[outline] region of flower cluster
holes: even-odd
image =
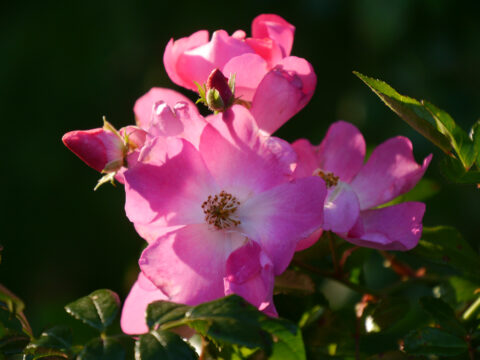
[[[357,245],[389,250],[408,250],[415,246],[421,234],[424,203],[409,202],[385,207],[380,206],[411,189],[423,175],[430,161],[431,155],[420,165],[415,162],[410,141],[402,137],[390,139],[375,149],[364,165],[365,141],[357,128],[345,122],[334,123],[320,145],[314,146],[302,138],[292,144],[270,135],[305,106],[313,95],[316,79],[312,66],[305,60],[291,55],[295,27],[277,15],[261,15],[253,20],[251,38],[239,30],[230,35],[223,30],[215,31],[209,41],[207,31],[199,31],[189,37],[169,42],[164,52],[164,65],[172,81],[185,88],[199,92],[200,98],[215,113],[206,117],[201,116],[195,105],[186,97],[172,90],[161,88],[152,89],[138,100],[134,107],[136,125],[117,130],[105,120],[104,128],[69,132],[62,137],[64,144],[92,168],[105,174],[98,184],[115,179],[124,185],[126,196],[125,212],[137,231],[149,243],[139,259],[140,273],[124,305],[121,324],[126,333],[135,334],[147,332],[143,313],[150,302],[161,299],[194,305],[233,293],[238,294],[267,314],[277,316],[273,300],[274,278],[287,268],[295,252],[306,248],[317,241],[322,231],[331,231]]]

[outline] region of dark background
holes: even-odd
[[[1,242],[4,247],[0,269],[0,282],[19,295],[27,303],[26,313],[36,333],[49,324],[68,321],[62,309],[65,304],[98,288],[111,288],[124,299],[137,273],[137,259],[144,244],[124,215],[124,193],[122,187],[103,186],[96,192],[91,191],[100,175],[85,165],[63,146],[61,138],[66,131],[100,127],[103,114],[118,128],[134,122],[132,110],[135,100],[154,86],[170,87],[188,93],[172,84],[162,66],[163,49],[169,39],[187,36],[199,29],[249,30],[252,18],[261,13],[278,13],[297,27],[293,54],[307,59],[314,65],[318,78],[317,90],[309,105],[276,134],[290,141],[303,136],[318,144],[331,122],[340,119],[351,121],[361,129],[370,147],[398,134],[412,138],[417,161],[433,151],[435,156],[426,176],[439,182],[441,191],[428,201],[424,224],[430,226],[443,224],[456,226],[473,245],[478,248],[480,195],[474,186],[460,186],[447,183],[439,176],[438,163],[441,154],[385,107],[375,95],[352,74],[352,70],[383,79],[404,94],[427,99],[447,111],[467,130],[479,118],[480,90],[480,2],[475,0],[458,2],[442,0],[365,0],[343,1],[338,0],[213,2],[87,0],[75,2],[46,1],[38,2],[10,2],[0,10],[0,110],[2,118],[2,191]]]

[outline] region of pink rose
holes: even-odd
[[[424,174],[431,160],[432,154],[425,158],[422,165],[417,164],[413,156],[411,142],[405,137],[396,137],[388,140],[378,146],[364,165],[365,147],[364,138],[357,128],[351,124],[341,121],[331,125],[322,143],[318,146],[313,146],[305,139],[297,140],[293,145],[298,157],[298,163],[295,174],[298,179],[315,174],[326,180],[328,190],[324,210],[324,222],[323,229],[333,231],[345,239],[357,245],[386,250],[408,250],[416,246],[422,232],[422,220],[426,205],[418,202],[408,202],[380,208],[377,207],[388,202],[412,189]],[[319,234],[314,238],[309,238],[300,243],[297,250],[305,249],[318,239]]]

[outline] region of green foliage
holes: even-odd
[[[448,113],[425,100],[419,101],[413,98],[399,94],[396,90],[383,81],[366,76],[358,72],[354,72],[386,105],[413,128],[442,150],[448,157],[444,162],[442,168],[445,175],[449,180],[460,183],[480,183],[480,171],[470,171],[473,165],[480,167],[480,137],[478,133],[479,123],[475,123],[469,134],[459,127]]]
[[[423,230],[422,238],[419,242],[418,246],[410,252],[426,261],[441,265],[455,272],[473,280],[480,281],[480,258],[478,254],[460,234],[457,230],[451,227],[435,227],[431,228],[425,227]]]
[[[174,360],[188,360],[197,359],[198,357],[195,351],[184,341],[177,335],[168,331],[154,330],[146,334],[141,335],[135,344],[135,360],[153,360],[157,359]]]
[[[466,353],[468,348],[468,344],[464,340],[441,329],[429,327],[426,327],[421,329],[415,330],[408,334],[405,338],[405,350],[408,354],[417,355],[430,355],[447,356],[460,355]]]
[[[104,331],[112,322],[115,318],[119,310],[120,302],[118,295],[111,291],[103,289],[92,292],[90,295],[83,297],[65,306],[65,309],[69,314],[100,331]]]

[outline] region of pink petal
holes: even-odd
[[[275,41],[280,46],[283,51],[283,57],[289,56],[293,45],[294,37],[295,27],[280,16],[273,14],[262,14],[255,18],[252,23],[252,38],[269,38]]]
[[[260,56],[265,60],[268,65],[269,70],[284,57],[284,52],[282,48],[273,40],[268,38],[248,38],[244,40],[255,52],[256,54]]]
[[[80,131],[72,131],[65,134],[62,138],[63,143],[76,155],[89,166],[100,172],[110,163],[118,162],[119,167],[122,166],[124,156],[123,149],[124,145],[122,140],[115,134],[102,128],[97,128],[95,129]]]
[[[316,77],[310,64],[303,59],[290,57],[282,60],[282,62],[269,72],[265,76],[258,86],[252,101],[251,112],[258,124],[259,128],[269,134],[273,133],[305,106],[308,102],[313,94],[316,82]]]
[[[179,72],[178,67],[179,57],[188,50],[194,49],[207,43],[209,36],[208,31],[204,30],[196,32],[190,36],[174,41],[172,38],[168,43],[163,56],[164,65],[167,73],[171,80],[177,85],[196,91],[197,89],[191,80],[183,78]]]
[[[230,78],[231,76],[235,75],[235,97],[240,97],[241,100],[247,101],[251,101],[259,84],[267,72],[267,64],[263,58],[256,54],[247,53],[233,58],[227,62],[223,68],[224,75]]]
[[[218,30],[213,33],[210,42],[195,48],[183,52],[179,57],[176,65],[177,73],[184,81],[184,86],[190,89],[196,90],[194,81],[200,84],[205,84],[211,71],[217,68],[223,69],[224,65],[232,58],[246,53],[252,53],[253,51],[244,41],[231,37],[223,30]]]
[[[278,316],[273,303],[273,292],[274,282],[273,265],[257,243],[251,241],[243,246],[231,253],[227,261],[226,276],[224,279],[225,295],[233,294],[234,293],[241,296],[260,310],[265,312],[271,316]]]
[[[126,201],[125,209],[128,217],[135,224],[142,224],[146,225],[150,223],[155,226],[170,226],[204,222],[204,215],[201,205],[210,194],[215,194],[219,192],[198,151],[188,141],[172,138],[156,138],[144,146],[136,163],[129,160],[129,168],[124,174],[125,179]]]
[[[361,169],[365,154],[366,145],[363,137],[359,130],[352,124],[342,121],[338,121],[330,126],[324,139],[318,148],[318,167],[324,171],[330,172],[339,177],[341,181],[349,183]]]
[[[208,301],[224,296],[223,278],[226,276],[225,269],[227,259],[231,252],[242,245],[246,240],[244,236],[234,232],[228,233],[224,231],[209,228],[205,223],[197,225],[190,225],[162,237],[145,249],[139,261],[141,269],[149,279],[169,297],[170,301],[193,305]]]
[[[304,250],[308,248],[313,245],[319,240],[323,233],[323,229],[318,229],[306,238],[300,240],[297,245],[295,252]]]
[[[345,238],[347,240],[357,245],[384,250],[393,250],[406,251],[411,249],[417,245],[422,233],[422,221],[425,210],[425,204],[417,202],[407,202],[395,205],[378,209],[362,211],[360,216],[359,221],[356,225]]]
[[[294,176],[297,178],[301,178],[313,175],[315,170],[319,169],[319,164],[317,158],[317,153],[316,149],[308,140],[304,139],[297,139],[292,145],[297,155],[297,164],[295,168]]]
[[[128,140],[128,146],[129,150],[141,149],[143,146],[146,140],[147,135],[146,131],[136,126],[129,126],[122,128],[119,132],[122,137],[126,137]]]
[[[198,111],[195,105],[185,96],[173,90],[164,88],[152,88],[137,100],[134,106],[134,112],[138,126],[145,130],[148,130],[152,117],[152,112],[156,103],[162,101],[172,108],[174,107],[177,102],[185,102],[189,108],[189,111],[193,114],[198,114]]]
[[[358,219],[360,212],[360,207],[358,199],[355,193],[348,184],[341,182],[337,185],[329,189],[328,192],[324,207],[324,223],[322,227],[325,230],[330,230],[337,233],[346,233],[354,226]]]
[[[231,253],[226,262],[226,278],[229,282],[244,283],[256,275],[262,268],[260,261],[261,248],[255,241],[249,241],[243,246]]]
[[[288,56],[279,61],[276,67],[288,72],[293,75],[294,74],[298,76],[302,82],[302,90],[305,95],[304,101],[299,108],[303,108],[310,100],[315,90],[317,82],[317,78],[312,65],[305,59],[294,56]]]
[[[374,207],[387,202],[412,189],[421,178],[425,172],[431,160],[432,155],[425,158],[422,165],[417,164],[413,156],[411,141],[404,137],[396,137],[386,141],[377,147],[372,153],[367,162],[350,184],[355,191],[359,199],[362,210]]]
[[[256,192],[260,192],[289,180],[291,175],[291,163],[295,155],[293,151],[288,144],[282,140],[273,138],[263,138],[256,133],[254,124],[249,117],[236,116],[240,113],[230,113],[231,119],[228,114],[223,116],[226,121],[221,125],[218,120],[212,119],[220,129],[221,133],[210,124],[205,127],[200,140],[200,151],[210,172],[222,189],[231,193],[242,201]]]
[[[249,239],[259,242],[269,257],[273,261],[275,274],[280,274],[285,270],[291,260],[298,242],[320,228],[323,222],[323,206],[326,194],[326,189],[323,180],[318,177],[309,177],[280,185],[257,195],[238,207],[238,216],[241,221],[238,229],[246,234]]]
[[[159,300],[168,300],[168,297],[140,272],[137,280],[131,289],[129,294],[125,300],[122,311],[120,323],[124,333],[132,335],[145,333],[149,331],[145,319],[147,306],[152,302]]]

